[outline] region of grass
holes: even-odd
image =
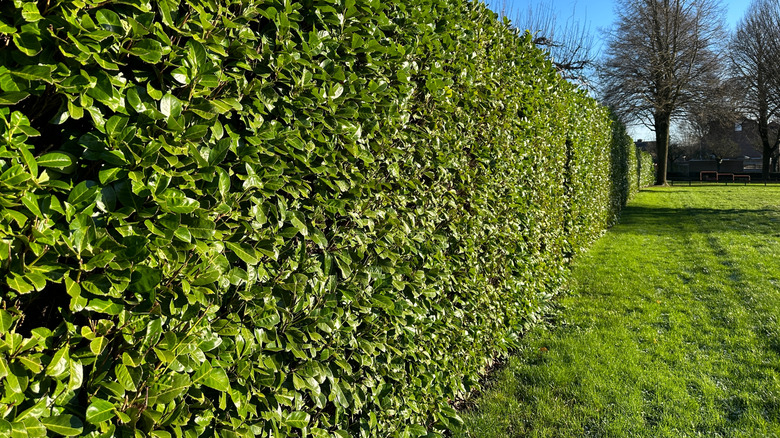
[[[711,186],[644,189],[624,211],[621,222],[575,262],[571,290],[560,302],[561,310],[549,326],[536,328],[526,336],[525,345],[501,372],[473,409],[463,414],[467,430],[454,436],[479,438],[502,437],[780,437],[780,191],[780,187]]]

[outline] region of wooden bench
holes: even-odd
[[[725,173],[714,171],[700,171],[700,181],[711,181],[713,176],[715,181],[720,181],[722,178],[726,180],[730,178],[732,182],[735,181],[735,173]],[[740,175],[740,177],[746,177],[749,179],[749,175]]]
[[[706,180],[710,180],[710,176],[714,177],[714,180],[717,181],[718,179],[718,172],[716,171],[700,171],[700,181],[705,181],[705,176],[707,176]]]

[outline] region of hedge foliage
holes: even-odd
[[[611,216],[610,227],[616,221],[621,210],[626,204],[641,188],[653,185],[655,172],[652,155],[637,148],[627,132],[624,124],[613,116],[612,133],[612,164],[611,175],[612,187],[610,195],[611,203]]]
[[[608,112],[557,75],[544,55],[480,4],[461,0],[112,0],[0,1],[0,436],[220,436],[434,436],[460,421],[447,402],[474,387],[486,362],[516,345],[519,337],[564,280],[567,259],[589,243],[613,221],[635,184],[635,157],[623,142],[617,152]]]
[[[637,149],[638,169],[639,187],[647,187],[654,184],[655,166],[652,156],[648,153]]]

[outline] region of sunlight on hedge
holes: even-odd
[[[531,40],[508,29],[482,4],[456,0],[397,1],[141,0],[106,2],[75,0],[41,3],[13,0],[0,6],[0,193],[0,330],[0,432],[17,436],[337,436],[437,436],[461,421],[448,402],[475,387],[485,364],[512,348],[561,284],[569,258],[603,232],[638,186],[634,145],[602,107],[559,77]]]

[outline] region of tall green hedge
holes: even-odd
[[[612,158],[611,180],[612,186],[610,197],[612,203],[610,213],[611,220],[609,225],[613,225],[622,209],[631,198],[637,193],[640,188],[653,185],[655,172],[651,155],[637,148],[627,132],[625,125],[613,116],[612,131]]]
[[[608,111],[558,76],[544,55],[480,4],[461,0],[110,0],[0,1],[0,397],[0,436],[178,437],[293,436],[436,436],[460,421],[448,402],[474,387],[487,361],[510,350],[564,280],[567,260],[613,223],[627,189],[612,183],[617,176],[633,182],[633,168],[614,163],[632,156],[616,154]]]
[[[655,182],[655,165],[652,156],[647,152],[641,151],[637,148],[638,172],[638,185],[641,187],[647,187],[653,185]]]

